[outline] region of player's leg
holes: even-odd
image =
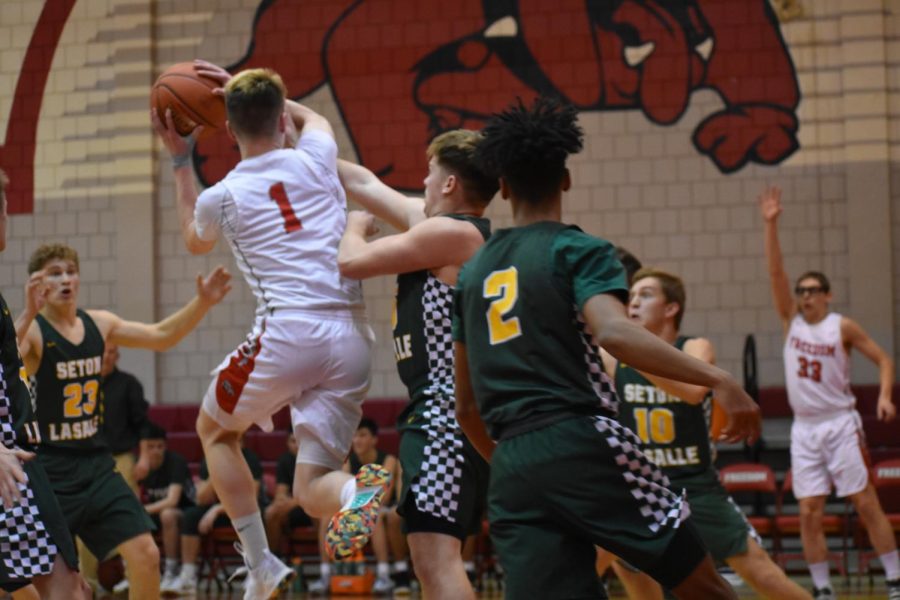
[[[751,588],[763,597],[775,600],[809,600],[812,596],[795,582],[788,578],[784,571],[778,566],[752,536],[748,536],[746,552],[728,557],[725,561]]]
[[[35,577],[33,581],[33,585],[39,595],[38,597],[44,600],[90,600],[93,595],[89,586],[82,576],[68,565],[61,555],[57,555],[51,573],[47,575]],[[19,600],[19,596],[13,594],[14,600]]]
[[[633,600],[663,600],[663,591],[659,584],[653,578],[628,564],[616,558],[612,562],[611,567],[622,584],[628,597]]]
[[[11,592],[11,596],[13,600],[41,600],[41,596],[33,584],[28,584]]]
[[[900,567],[895,536],[891,526],[883,510],[873,485],[869,480],[869,464],[868,453],[864,443],[860,416],[854,412],[840,427],[836,424],[836,444],[833,452],[829,457],[828,468],[833,477],[838,497],[846,497],[851,500],[866,530],[872,545],[878,554],[886,573],[886,579],[900,587]]]
[[[129,583],[129,600],[157,600],[160,595],[160,561],[158,547],[149,533],[143,533],[118,545],[117,549],[125,562],[127,576]]]
[[[830,573],[826,540],[823,528],[824,507],[827,496],[831,493],[832,482],[827,464],[829,423],[806,423],[795,419],[791,429],[791,467],[793,478],[793,492],[798,501],[800,522],[801,542],[804,556],[813,581],[813,586],[818,590],[831,590]]]
[[[160,518],[163,541],[163,555],[164,567],[163,582],[161,586],[162,591],[166,591],[174,585],[178,576],[179,554],[180,522],[182,511],[177,508],[167,508],[160,512]]]
[[[462,543],[459,539],[446,534],[434,533],[409,533],[407,537],[416,574],[422,585],[423,596],[437,600],[474,599],[474,591],[466,575],[461,556]]]

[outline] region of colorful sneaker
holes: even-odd
[[[900,578],[888,581],[886,581],[889,600],[900,600]]]
[[[334,516],[329,524],[325,538],[325,544],[329,555],[336,560],[345,560],[364,547],[372,533],[377,517],[382,497],[390,482],[391,474],[380,465],[368,464],[360,468],[356,476],[356,492],[351,502]]]
[[[296,573],[268,550],[265,550],[262,562],[252,569],[247,566],[237,569],[228,582],[243,575],[247,575],[244,581],[244,600],[268,600],[277,597],[279,593],[288,589]],[[235,548],[244,559],[246,565],[246,557],[240,544],[235,542]]]
[[[816,600],[836,600],[836,596],[830,587],[827,586],[823,588],[813,588],[813,598]]]

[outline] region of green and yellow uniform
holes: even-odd
[[[101,559],[123,542],[153,529],[152,523],[137,498],[119,473],[114,470],[115,463],[102,434],[102,396],[100,392],[100,372],[105,343],[99,330],[87,312],[78,310],[77,315],[84,325],[84,339],[77,345],[64,338],[40,313],[36,318],[42,334],[42,357],[34,378],[35,383],[36,413],[41,436],[38,456],[48,475],[72,533],[80,537],[91,552]]]
[[[402,488],[397,510],[405,518],[404,525],[408,532],[425,532],[444,533],[464,540],[468,535],[479,531],[488,476],[488,466],[461,432],[455,417],[455,405],[452,330],[453,287],[437,278],[429,269],[398,275],[395,312],[392,319],[395,355],[399,374],[409,393],[410,403],[399,417],[398,426],[402,433],[399,455],[402,469]],[[486,240],[490,233],[489,220],[465,215],[445,215],[473,224]]]
[[[0,504],[0,576],[0,588],[11,592],[28,584],[33,577],[50,574],[57,555],[61,555],[71,568],[77,568],[77,555],[61,509],[54,495],[46,473],[39,462],[33,460],[24,463],[23,468],[28,479],[27,484],[18,484],[22,500],[10,510]],[[28,389],[23,379],[24,369],[18,350],[15,329],[6,300],[0,295],[0,412],[0,443],[10,449],[17,448],[33,452],[40,437],[33,413]]]
[[[757,535],[721,484],[714,466],[715,448],[710,438],[709,428],[712,409],[712,397],[710,393],[699,405],[691,405],[657,387],[640,373],[627,365],[618,363],[615,373],[615,385],[620,401],[619,422],[633,431],[641,438],[644,453],[664,471],[674,489],[684,489],[690,506],[691,518],[714,559],[722,561],[729,557],[747,552],[747,535]],[[682,350],[689,337],[679,336],[676,340],[675,347]]]
[[[594,295],[607,294],[627,299],[626,275],[610,243],[558,222],[540,222],[528,226],[498,231],[464,267],[458,280],[454,306],[454,338],[466,345],[472,384],[481,415],[498,445],[492,457],[488,508],[492,537],[507,576],[507,595],[512,598],[596,598],[601,594],[594,567],[594,545],[599,545],[636,564],[672,588],[704,557],[703,549],[695,539],[685,542],[681,556],[670,556],[669,545],[696,534],[682,523],[689,512],[683,498],[668,489],[665,475],[640,452],[638,438],[614,419],[618,402],[581,313],[585,303]]]

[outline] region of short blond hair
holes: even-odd
[[[227,116],[232,129],[238,134],[253,138],[275,135],[279,116],[283,111],[287,93],[282,78],[272,69],[257,68],[242,71],[229,80],[225,87],[225,100]]]
[[[480,132],[466,129],[458,129],[445,132],[433,138],[426,151],[427,160],[435,159],[438,164],[457,175],[460,179],[465,194],[468,200],[487,205],[499,189],[499,179],[491,176],[484,172],[474,159],[476,150],[479,144],[484,138]]]
[[[675,303],[679,305],[679,310],[676,314],[674,319],[676,329],[680,329],[680,325],[685,311],[686,295],[685,288],[682,279],[677,276],[662,270],[651,267],[645,267],[638,270],[634,275],[632,285],[645,278],[655,278],[659,283],[665,299],[667,303]]]
[[[80,270],[79,259],[77,251],[70,247],[64,244],[55,243],[41,245],[32,254],[28,263],[28,273],[31,274],[41,270],[50,262],[57,259],[72,261],[77,269]]]

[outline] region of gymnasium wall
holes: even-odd
[[[564,199],[565,219],[631,250],[645,262],[682,274],[689,288],[684,332],[707,336],[716,344],[719,363],[739,376],[744,335],[756,335],[763,386],[783,382],[780,326],[771,305],[755,197],[767,182],[784,188],[782,239],[789,274],[820,268],[832,277],[835,309],[855,317],[895,355],[900,327],[900,185],[900,4],[894,0],[780,0],[781,20],[760,0],[695,0],[696,13],[675,11],[682,2],[647,1],[659,9],[652,17],[633,2],[610,3],[610,14],[587,13],[582,2],[503,1],[482,2],[287,0],[3,0],[0,9],[0,165],[12,175],[10,241],[0,263],[0,288],[14,309],[21,307],[27,257],[42,241],[66,241],[81,253],[83,306],[109,308],[130,319],[153,320],[171,313],[194,294],[194,276],[222,262],[238,274],[225,244],[206,257],[190,257],[183,248],[175,216],[171,167],[149,127],[149,88],[158,73],[172,63],[202,57],[224,65],[270,64],[286,75],[289,92],[333,120],[343,156],[382,171],[393,185],[413,191],[425,173],[424,151],[431,125],[479,125],[479,117],[540,89],[565,94],[580,106],[587,147],[571,163],[574,188]],[[122,366],[139,374],[155,402],[198,403],[214,366],[246,335],[255,302],[240,280],[232,292],[181,345],[163,355],[125,351]],[[395,370],[388,322],[394,285],[391,277],[364,282],[369,313],[379,337],[371,395],[403,395]],[[489,211],[496,226],[509,225],[509,208],[499,197]],[[855,382],[876,382],[876,370],[863,363],[855,364]],[[207,161],[196,173],[205,182],[221,176]],[[199,147],[200,155],[213,158],[224,143]]]

